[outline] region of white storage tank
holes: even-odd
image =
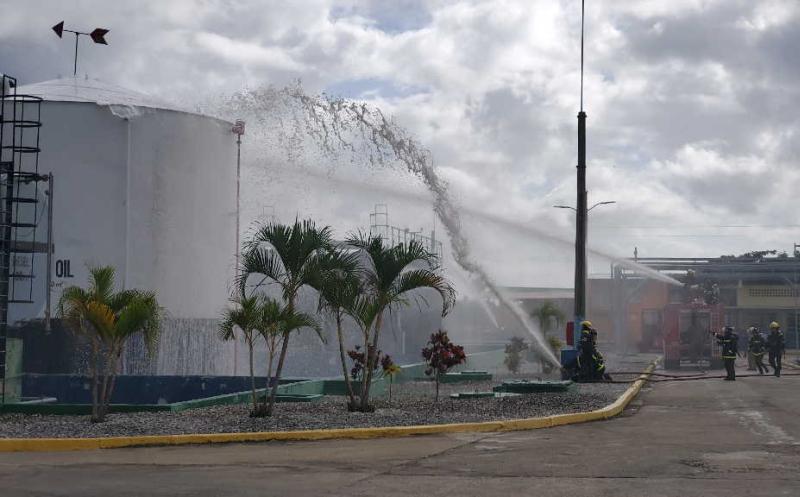
[[[155,290],[169,317],[184,326],[193,321],[208,322],[218,317],[229,296],[229,286],[234,273],[236,246],[236,139],[230,122],[187,111],[149,96],[95,80],[70,77],[19,87],[18,93],[42,97],[39,172],[54,174],[53,273],[53,312],[64,285],[86,285],[89,265],[112,265],[118,270],[117,282],[125,287]],[[45,259],[42,253],[35,260],[34,304],[12,304],[10,321],[44,317]],[[45,241],[46,218],[42,217],[36,240]]]

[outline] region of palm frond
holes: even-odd
[[[243,296],[247,294],[247,282],[249,277],[255,275],[276,283],[284,287],[286,280],[286,274],[284,270],[284,266],[279,256],[275,251],[262,247],[255,247],[242,254],[240,271],[236,279],[236,285],[239,290],[239,294]]]
[[[322,342],[327,342],[322,334],[322,329],[318,322],[310,315],[306,313],[294,311],[285,308],[281,320],[281,330],[286,334],[305,328],[310,328],[315,331]]]
[[[135,292],[119,313],[114,331],[114,339],[119,342],[123,342],[136,333],[142,333],[149,353],[153,352],[157,343],[160,330],[162,315],[162,310],[159,306],[153,292]]]
[[[92,327],[101,340],[108,342],[113,339],[116,320],[116,316],[113,310],[107,304],[94,300],[90,300],[86,306],[86,311],[83,317]]]
[[[455,303],[456,293],[451,284],[442,276],[432,271],[425,269],[414,269],[402,273],[392,284],[392,288],[387,297],[390,302],[400,298],[406,293],[415,290],[426,288],[432,289],[439,293],[442,299],[442,316],[446,316],[449,311]]]
[[[218,331],[219,337],[223,340],[230,340],[235,338],[235,332],[237,328],[241,331],[243,335],[248,341],[252,341],[252,331],[258,328],[260,320],[260,306],[263,298],[256,296],[250,296],[248,297],[242,297],[232,300],[234,307],[227,308],[223,313],[222,319]]]
[[[90,267],[90,282],[89,293],[93,300],[100,302],[108,302],[113,295],[114,291],[115,268],[111,266]]]

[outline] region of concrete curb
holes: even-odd
[[[0,439],[0,452],[35,451],[65,451],[131,447],[219,443],[278,441],[306,441],[336,439],[363,439],[419,435],[470,432],[496,432],[538,429],[608,419],[620,414],[625,408],[639,393],[646,379],[656,366],[657,361],[653,361],[630,387],[612,403],[600,409],[577,413],[505,421],[390,427],[334,429],[264,432],[208,434],[161,435],[121,437],[77,438],[40,438]]]

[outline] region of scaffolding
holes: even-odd
[[[37,228],[45,211],[41,206],[40,182],[52,183],[52,175],[40,175],[39,168],[41,113],[42,98],[17,93],[17,82],[15,78],[0,74],[0,374],[2,378],[2,390],[0,394],[0,402],[6,403],[6,357],[8,338],[9,304],[33,303],[34,269],[34,256],[38,253],[48,253],[48,262],[53,251],[46,248],[50,245],[49,234],[47,243],[36,242]]]
[[[436,234],[435,227],[431,230],[430,235],[425,235],[422,229],[418,231],[412,231],[408,228],[401,228],[390,225],[389,220],[388,204],[375,204],[374,210],[370,215],[370,234],[374,236],[378,236],[391,246],[402,244],[407,244],[411,241],[415,241],[419,243],[432,254],[436,255],[441,263],[443,256],[443,244],[436,239]]]

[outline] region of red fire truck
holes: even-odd
[[[682,367],[718,368],[722,366],[720,348],[712,333],[720,332],[724,323],[724,307],[720,304],[710,305],[700,301],[692,303],[668,304],[664,309],[663,319],[664,355],[664,364],[666,369],[678,369]]]

